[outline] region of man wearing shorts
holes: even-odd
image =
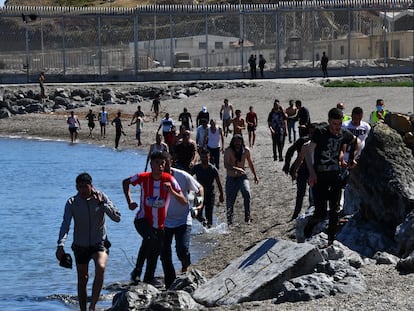
[[[71,115],[68,117],[67,121],[69,132],[70,132],[71,142],[74,143],[77,139],[78,132],[77,132],[80,127],[80,122],[78,118],[74,113],[74,111],[71,111]]]
[[[224,99],[224,103],[221,108],[220,111],[220,119],[221,119],[223,123],[223,127],[224,135],[225,136],[227,137],[228,133],[231,133],[230,127],[231,121],[232,120],[234,116],[233,109],[232,105],[228,103],[228,99]]]
[[[74,221],[73,243],[72,247],[75,257],[77,269],[78,285],[78,298],[81,311],[87,311],[87,295],[88,269],[89,261],[93,259],[95,266],[95,276],[92,288],[92,295],[89,310],[94,310],[99,298],[104,279],[104,274],[108,258],[110,243],[108,239],[105,221],[105,215],[109,216],[114,222],[119,222],[121,216],[119,211],[105,194],[93,187],[91,176],[87,173],[82,173],[76,177],[76,186],[78,193],[69,199],[66,203],[63,219],[60,229],[56,253],[56,257],[59,261],[65,256],[64,245],[67,239],[72,217]]]
[[[258,120],[256,112],[253,111],[253,106],[251,106],[249,107],[249,111],[246,115],[247,128],[248,132],[249,146],[251,149],[254,145],[256,136],[256,130],[258,122]]]
[[[157,120],[158,120],[159,111],[161,103],[160,102],[160,96],[158,95],[156,95],[152,103],[151,110],[152,111],[154,111],[153,123],[154,122]]]
[[[101,133],[101,137],[105,138],[106,134],[106,126],[108,122],[108,113],[109,112],[105,111],[105,107],[102,107],[102,111],[99,113],[98,118],[98,119],[100,123]]]

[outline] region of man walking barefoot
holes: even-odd
[[[104,275],[109,253],[110,243],[107,236],[105,220],[105,215],[109,216],[114,222],[119,222],[121,217],[120,213],[107,196],[92,186],[92,177],[87,173],[82,173],[76,177],[76,186],[78,193],[67,201],[66,204],[62,223],[60,228],[56,258],[60,261],[65,254],[64,245],[67,239],[72,217],[74,221],[73,243],[72,247],[75,257],[77,269],[78,287],[78,298],[81,311],[87,311],[87,285],[89,276],[88,271],[88,266],[91,259],[95,262],[95,276],[92,288],[92,296],[89,311],[94,311],[99,298],[104,279]]]

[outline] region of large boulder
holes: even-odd
[[[404,258],[414,251],[414,210],[406,218],[403,223],[398,226],[396,230],[395,237],[396,242],[397,240],[398,246],[398,254]]]
[[[12,116],[11,112],[6,108],[2,107],[1,109],[0,107],[0,119],[9,118]]]
[[[406,215],[414,209],[414,158],[410,149],[406,147],[400,134],[395,130],[384,123],[379,123],[373,127],[366,141],[365,147],[359,160],[359,165],[351,173],[349,182],[353,190],[352,196],[357,196],[360,203],[359,209],[361,215],[364,220],[371,221],[378,223],[384,233],[393,236],[397,226],[404,221]]]
[[[254,247],[249,250],[242,256],[234,260],[221,272],[196,289],[193,294],[193,298],[198,302],[206,306],[224,305],[250,301],[270,299],[273,298],[284,282],[292,278],[311,273],[313,272],[316,265],[324,260],[316,247],[307,243],[299,243],[270,238],[259,243]]]

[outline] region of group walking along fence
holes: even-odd
[[[266,58],[266,72],[303,68],[318,69],[323,51],[328,55],[330,68],[407,66],[413,63],[413,1],[401,0],[317,0],[312,1],[281,1],[274,4],[208,5],[150,5],[133,8],[51,7],[4,6],[0,11],[0,74],[27,74],[27,81],[43,70],[46,74],[63,75],[91,75],[98,79],[109,75],[134,76],[147,72],[249,72],[249,56]]]

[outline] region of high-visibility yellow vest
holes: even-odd
[[[380,120],[377,115],[377,111],[376,110],[372,112],[370,116],[370,120],[369,122],[371,126],[375,124]],[[387,110],[383,110],[383,117],[385,117],[385,116],[388,112]]]

